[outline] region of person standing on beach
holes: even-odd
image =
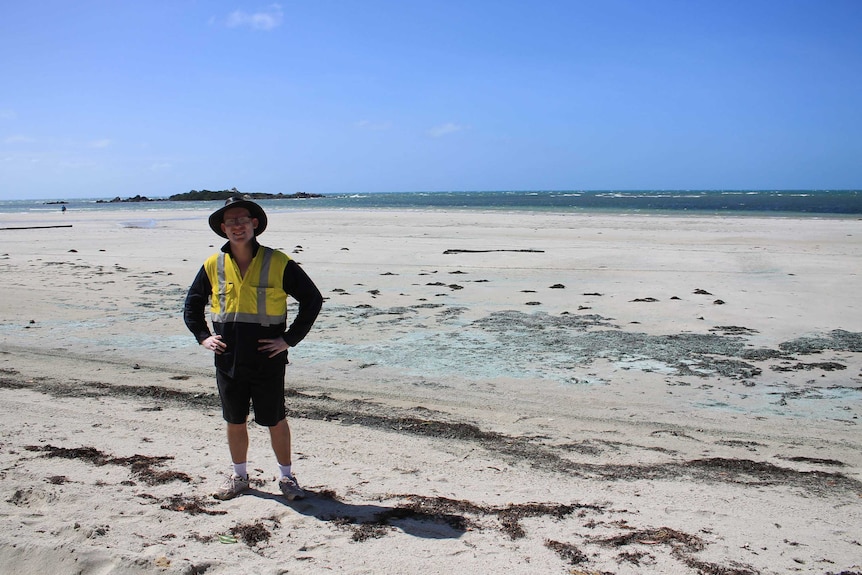
[[[189,289],[184,306],[184,322],[200,344],[214,353],[216,380],[224,418],[227,423],[227,441],[234,469],[213,496],[222,500],[230,499],[249,489],[247,462],[249,443],[247,421],[252,403],[255,423],[269,428],[271,445],[278,463],[280,491],[290,500],[305,496],[291,470],[291,435],[286,416],[284,379],[289,347],[295,346],[308,334],[322,306],[323,299],[319,290],[298,264],[283,252],[260,245],[257,238],[266,230],[267,216],[259,204],[234,195],[225,201],[225,205],[210,215],[209,224],[213,232],[229,240],[219,251],[205,261]],[[299,309],[290,327],[286,327],[288,295],[298,301]],[[208,304],[215,335],[210,330],[205,315]]]

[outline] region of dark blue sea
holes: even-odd
[[[436,209],[522,211],[566,213],[684,213],[708,215],[727,215],[848,217],[862,215],[862,190],[818,190],[654,191],[481,191],[332,194],[321,198],[258,200],[267,210],[310,209]],[[126,210],[133,212],[215,209],[221,202],[195,202],[173,201],[152,197],[146,202],[111,202],[110,198],[22,200],[0,200],[0,213],[60,211],[63,205],[69,210]]]

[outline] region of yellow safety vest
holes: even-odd
[[[212,287],[211,302],[211,318],[213,322],[222,323],[237,322],[258,324],[262,326],[278,325],[286,322],[287,308],[287,295],[283,288],[284,271],[291,258],[282,252],[264,246],[260,246],[243,278],[233,258],[222,252],[212,255],[206,261],[204,266]]]

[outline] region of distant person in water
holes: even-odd
[[[269,429],[271,444],[278,464],[280,490],[290,500],[303,497],[304,493],[292,472],[290,428],[286,419],[285,392],[285,367],[288,357],[288,348],[297,345],[309,332],[321,309],[323,300],[319,290],[298,264],[283,252],[260,245],[257,240],[267,227],[267,215],[258,204],[235,195],[209,217],[209,225],[216,234],[228,239],[220,251],[206,260],[189,289],[184,306],[184,321],[200,345],[214,353],[216,380],[227,430],[227,439],[234,470],[213,496],[222,500],[230,499],[249,489],[247,462],[249,443],[247,423],[251,404],[254,409],[254,422]],[[288,295],[299,301],[299,309],[290,327],[286,327]],[[204,314],[208,305],[215,335],[210,330]]]
[[[67,209],[65,205],[64,204],[61,208],[61,212],[65,213],[67,210]]]

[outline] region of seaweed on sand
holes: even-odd
[[[173,458],[168,456],[152,456],[138,455],[122,458],[110,456],[92,447],[65,448],[48,445],[42,446],[25,446],[26,450],[34,452],[43,452],[46,457],[55,457],[69,459],[75,459],[89,462],[97,466],[112,465],[128,467],[134,476],[150,485],[164,484],[174,480],[190,483],[192,478],[185,473],[167,470],[158,470],[153,468]]]
[[[201,497],[191,497],[173,496],[159,507],[163,509],[174,511],[183,512],[193,515],[203,514],[208,515],[223,515],[227,513],[226,511],[209,509],[208,507],[215,503]]]

